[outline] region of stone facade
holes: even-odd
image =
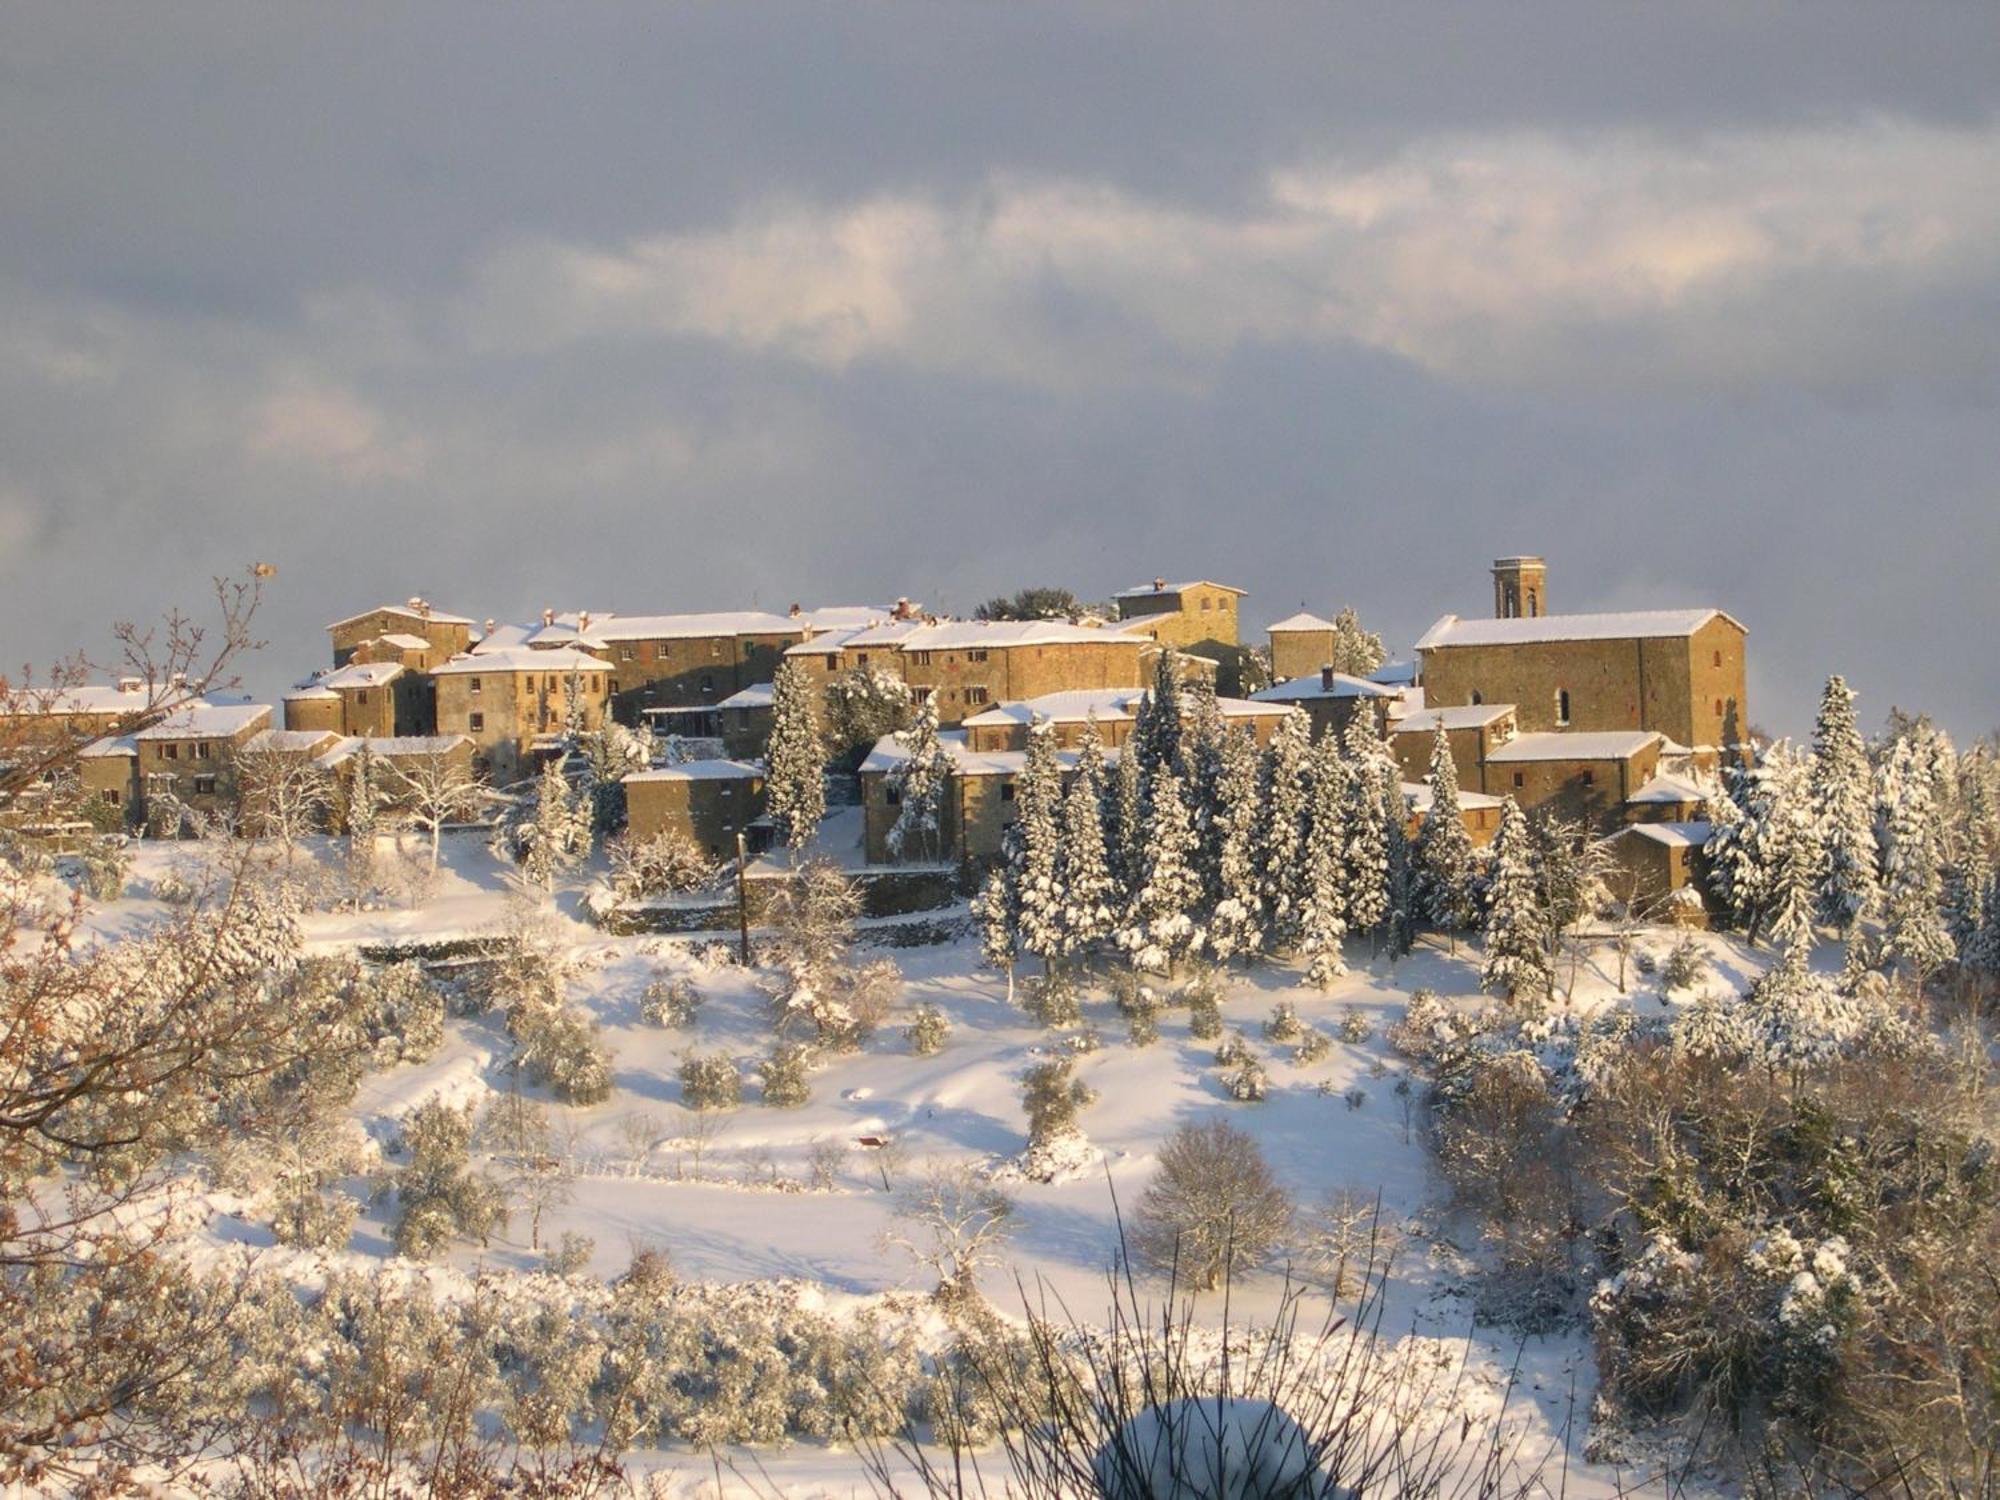
[[[1158,578],[1149,586],[1124,590],[1113,596],[1122,622],[1145,620],[1153,638],[1176,649],[1207,655],[1205,648],[1236,648],[1239,644],[1239,601],[1247,595],[1245,590],[1204,580],[1171,584]]]
[[[1519,731],[1511,704],[1421,710],[1394,723],[1391,728],[1391,747],[1406,782],[1427,782],[1435,732],[1443,725],[1461,789],[1481,786],[1481,769],[1489,754],[1516,737]]]
[[[474,622],[469,619],[436,611],[425,601],[416,598],[403,605],[384,605],[330,625],[333,665],[342,668],[367,646],[370,655],[380,648],[369,646],[384,637],[400,636],[425,640],[429,646],[417,652],[433,667],[471,648]]]
[[[601,644],[610,667],[613,713],[624,722],[634,723],[647,708],[711,707],[758,682],[771,682],[786,649],[805,640],[810,628],[800,620],[756,611],[710,615],[614,616],[592,623],[589,634]]]
[[[1333,622],[1303,611],[1268,627],[1270,666],[1272,681],[1280,683],[1311,676],[1333,660],[1336,629]]]
[[[473,765],[500,785],[532,773],[536,750],[554,745],[568,721],[570,678],[576,677],[580,719],[586,731],[602,727],[609,704],[610,665],[600,659],[568,649],[513,648],[484,655],[463,656],[439,668],[436,674],[438,733],[464,735],[473,743]]]
[[[638,842],[671,831],[689,839],[714,859],[734,857],[737,833],[749,834],[754,823],[763,816],[767,799],[762,767],[739,761],[696,761],[634,774],[625,779],[629,837]]]
[[[1615,899],[1631,899],[1644,919],[1702,928],[1710,926],[1710,914],[1704,893],[1708,887],[1708,864],[1703,850],[1711,828],[1704,822],[1688,821],[1630,826],[1607,843],[1613,867],[1608,877]]]
[[[179,710],[134,736],[137,755],[136,773],[143,805],[167,793],[199,813],[218,814],[234,810],[238,796],[236,758],[241,747],[272,723],[269,705],[198,702]]]
[[[1662,745],[1659,734],[1648,731],[1523,734],[1490,752],[1480,764],[1477,790],[1493,797],[1512,797],[1526,810],[1550,809],[1599,833],[1612,833],[1627,822],[1627,801],[1658,774]]]
[[[1304,677],[1281,682],[1252,694],[1250,701],[1261,704],[1295,707],[1307,713],[1315,739],[1326,733],[1342,733],[1357,714],[1366,711],[1374,716],[1378,732],[1386,728],[1388,713],[1398,696],[1391,690],[1366,680],[1337,673],[1323,667]]]

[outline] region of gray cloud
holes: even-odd
[[[1260,12],[1218,7],[430,8],[398,18],[226,7],[131,13],[64,7],[10,20],[0,43],[0,575],[13,602],[7,656],[45,659],[257,556],[280,564],[256,686],[272,688],[324,651],[316,627],[359,603],[421,591],[470,615],[520,615],[548,604],[634,610],[915,595],[964,608],[995,589],[1046,577],[1097,593],[1160,571],[1217,573],[1252,588],[1251,618],[1349,601],[1403,642],[1444,609],[1479,610],[1490,555],[1545,550],[1559,607],[1715,601],[1752,625],[1754,716],[1796,730],[1825,671],[1848,670],[1871,707],[1927,705],[1963,734],[1993,728],[2000,319],[2000,25],[1968,7],[1637,10],[1578,5]]]

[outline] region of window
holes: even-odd
[[[930,651],[916,651],[914,655],[915,664],[927,666],[931,664],[932,657]],[[865,655],[862,659],[865,664]]]
[[[1571,720],[1571,701],[1569,692],[1565,687],[1556,692],[1556,724],[1567,726]]]
[[[1583,787],[1588,788],[1594,787],[1595,782],[1594,771],[1590,770],[1585,770],[1581,776],[1581,783]]]
[[[198,775],[193,778],[193,791],[195,795],[215,795],[217,788],[217,778],[212,775]]]
[[[1483,701],[1481,693],[1476,689],[1471,691],[1469,698],[1469,703],[1474,706],[1482,705]]]
[[[161,755],[164,760],[178,760],[178,746],[172,743],[167,743],[161,747]]]
[[[826,672],[834,672],[838,670],[838,660],[835,654],[829,654],[823,659]]]
[[[1517,789],[1525,787],[1525,774],[1517,770],[1513,775],[1513,786]]]
[[[711,674],[704,674],[700,680],[700,690],[705,696],[714,693],[714,680]]]
[[[1722,653],[1718,650],[1713,653],[1713,666],[1719,669],[1722,665]]]
[[[368,693],[366,689],[357,690],[355,697],[357,705],[365,705],[368,700]]]
[[[1013,781],[1003,781],[1000,793],[1002,802],[1011,802],[1015,800],[1015,787]]]
[[[209,742],[197,742],[193,747],[194,758],[200,760],[208,760],[211,755],[211,746]]]
[[[990,657],[987,649],[982,648],[967,652],[967,661],[973,663],[986,663]]]
[[[120,805],[122,795],[118,789],[104,789],[100,794],[105,803],[109,806],[116,807]]]
[[[710,655],[713,657],[719,657],[723,655],[723,646],[721,641],[719,639],[710,641]]]
[[[1724,713],[1724,700],[1718,697],[1714,701],[1714,714],[1719,717]]]
[[[469,729],[474,733],[484,730],[484,718],[483,713],[473,712],[469,717]]]
[[[885,800],[887,805],[893,807],[900,806],[902,801],[900,789],[896,787],[885,784]]]
[[[469,679],[469,693],[473,696],[478,696],[481,694],[482,684],[480,677],[474,676]]]
[[[1201,611],[1208,612],[1211,608],[1211,601],[1205,597],[1201,602]]]
[[[630,644],[626,644],[620,647],[620,661],[630,662],[635,660],[636,654],[634,647]]]
[[[969,704],[986,704],[989,700],[988,688],[982,686],[972,685],[965,688],[965,701]]]

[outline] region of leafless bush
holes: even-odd
[[[1140,1254],[1160,1269],[1175,1269],[1186,1284],[1198,1290],[1215,1290],[1228,1276],[1260,1265],[1288,1232],[1293,1214],[1289,1197],[1278,1184],[1254,1138],[1217,1117],[1178,1126],[1161,1146],[1158,1167],[1139,1204],[1133,1244]]]

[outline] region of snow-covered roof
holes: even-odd
[[[1268,626],[1267,633],[1272,634],[1292,632],[1333,632],[1336,628],[1335,623],[1306,611],[1300,611]]]
[[[1059,621],[954,621],[923,625],[901,638],[901,649],[908,651],[999,648],[1054,644],[1125,644],[1128,638],[1116,634]]]
[[[342,737],[317,757],[316,765],[330,769],[352,758],[365,746],[373,756],[386,759],[408,758],[437,753],[448,753],[459,745],[472,743],[467,736],[456,734],[443,734],[427,736]]]
[[[340,695],[331,689],[323,686],[315,679],[309,679],[283,694],[284,702],[305,701],[338,701]]]
[[[135,678],[121,684],[83,684],[61,689],[40,690],[28,689],[8,696],[6,702],[0,702],[0,714],[30,716],[68,714],[117,714],[142,712],[148,707],[150,696],[145,685]]]
[[[591,626],[585,627],[573,621],[560,620],[538,625],[526,631],[521,643],[542,650],[564,646],[574,646],[586,649],[603,649],[606,638],[601,632],[599,623],[593,620]]]
[[[1690,778],[1668,774],[1660,774],[1649,780],[1626,799],[1629,804],[1673,804],[1703,801],[1709,793]]]
[[[80,758],[130,758],[136,756],[137,750],[135,735],[127,734],[98,739],[81,748],[77,753]]]
[[[1712,832],[1712,825],[1704,821],[1644,823],[1628,825],[1620,834],[1633,834],[1670,847],[1698,847],[1706,844]]]
[[[472,653],[478,655],[491,655],[501,652],[525,647],[531,634],[540,627],[515,624],[498,624],[472,647]]]
[[[244,746],[245,750],[300,754],[320,752],[329,742],[340,738],[333,731],[321,730],[314,731],[273,729],[267,728],[251,738]]]
[[[1514,713],[1516,707],[1511,704],[1481,704],[1425,708],[1405,714],[1395,726],[1393,733],[1433,733],[1440,727],[1448,731],[1472,728],[1482,728]]]
[[[755,610],[751,611],[593,617],[589,633],[604,641],[688,638],[720,636],[798,634],[803,627],[801,621],[783,615]]]
[[[395,605],[383,604],[363,611],[353,616],[332,622],[326,628],[331,631],[367,618],[373,615],[385,613],[418,621],[473,626],[476,622],[468,618],[433,610],[422,610],[406,605]]]
[[[978,727],[1029,723],[1039,720],[1057,723],[1081,722],[1093,716],[1106,722],[1133,718],[1147,690],[1127,687],[1060,691],[1025,700],[1013,700],[986,709],[963,720],[965,726]],[[1287,706],[1229,697],[1217,697],[1217,706],[1225,719],[1276,717],[1288,711]],[[1183,698],[1183,713],[1192,711],[1192,703]]]
[[[1368,680],[1390,687],[1416,688],[1419,665],[1410,661],[1386,662],[1368,675]]]
[[[423,650],[430,649],[432,643],[426,638],[405,633],[393,632],[376,637],[379,641],[402,650]]]
[[[272,712],[269,705],[248,703],[225,703],[202,701],[183,706],[154,725],[139,731],[135,737],[141,741],[232,737],[243,730],[268,722]]]
[[[1432,800],[1432,792],[1427,783],[1401,782],[1401,788],[1408,805],[1415,811],[1428,813]],[[1496,810],[1502,806],[1503,798],[1461,788],[1458,799],[1462,810]]]
[[[733,709],[744,710],[770,707],[774,705],[774,683],[766,682],[753,684],[729,696],[715,705],[719,709]]]
[[[1178,593],[1197,587],[1217,588],[1239,596],[1247,595],[1247,590],[1203,579],[1178,582],[1163,582],[1157,587],[1151,583],[1118,591],[1111,596],[1115,599],[1137,598]]]
[[[400,663],[390,662],[353,663],[326,673],[316,679],[317,685],[333,690],[361,689],[384,686],[403,674],[404,668]]]
[[[766,773],[761,765],[747,761],[711,759],[688,761],[665,767],[633,773],[624,778],[624,784],[641,782],[740,780],[763,777]]]
[[[1711,608],[1575,614],[1496,619],[1464,619],[1451,613],[1442,617],[1415,643],[1418,651],[1461,646],[1509,645],[1592,640],[1688,637],[1719,616],[1741,630],[1745,627],[1722,610]]]
[[[967,733],[960,729],[940,731],[937,736],[940,746],[952,760],[955,774],[966,776],[1016,776],[1025,768],[1027,753],[1019,750],[975,751],[969,749]],[[894,734],[879,739],[858,769],[862,774],[887,772],[908,758],[908,750]],[[1056,756],[1059,765],[1066,770],[1075,768],[1080,751],[1058,749]],[[1102,753],[1107,764],[1115,764],[1120,753],[1116,748],[1106,748]]]
[[[893,647],[912,634],[925,628],[929,622],[921,619],[890,620],[856,630],[842,641],[843,648]],[[805,649],[810,650],[819,647],[819,641],[808,642]]]
[[[841,629],[853,629],[886,620],[893,612],[892,607],[872,605],[831,605],[802,610],[788,617],[795,623],[803,624],[816,632]]]
[[[1329,683],[1327,674],[1312,673],[1257,691],[1250,696],[1254,702],[1293,702],[1311,699],[1332,698],[1387,698],[1395,696],[1390,689],[1364,679],[1334,672]]]
[[[853,638],[866,632],[867,627],[856,626],[828,630],[816,634],[801,642],[788,646],[785,655],[826,655],[843,649]]]
[[[1583,760],[1626,760],[1659,743],[1663,737],[1651,730],[1584,732],[1544,732],[1524,734],[1488,752],[1485,759],[1490,763]]]
[[[601,659],[567,647],[541,649],[517,646],[477,653],[459,655],[433,669],[435,675],[519,672],[609,671],[610,664]]]

